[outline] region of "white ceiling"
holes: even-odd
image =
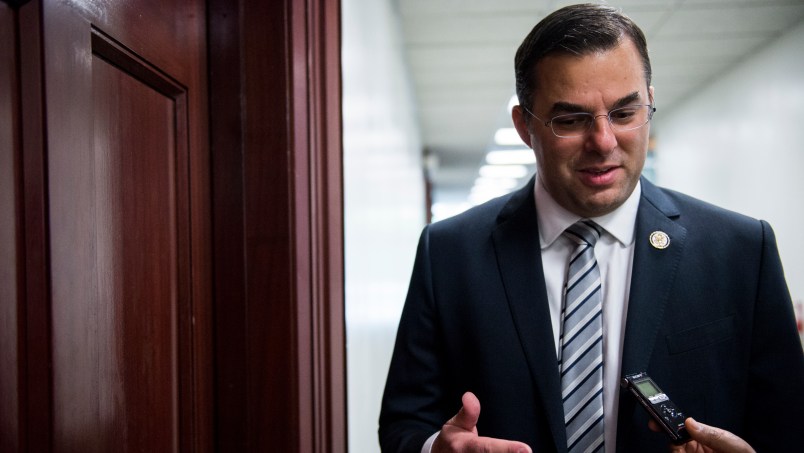
[[[511,125],[506,103],[514,93],[513,60],[517,47],[536,22],[558,7],[577,2],[548,0],[395,0],[401,18],[406,56],[411,72],[425,150],[435,156],[437,164],[431,173],[435,191],[443,193],[454,191],[468,193],[497,128]],[[718,76],[804,19],[804,0],[621,0],[607,3],[619,7],[641,27],[647,36],[659,115],[706,85],[715,82]]]

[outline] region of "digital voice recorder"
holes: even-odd
[[[678,445],[688,442],[690,438],[684,424],[686,417],[649,376],[646,372],[627,375],[622,379],[621,386],[629,390],[657,423],[662,427],[674,444]]]

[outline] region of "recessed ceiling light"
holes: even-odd
[[[501,128],[496,131],[494,135],[494,139],[496,144],[504,146],[511,146],[522,145],[523,143],[516,129],[512,127],[513,128]]]
[[[485,165],[480,168],[479,173],[481,177],[492,178],[522,178],[528,175],[528,168],[523,165]]]
[[[497,150],[489,151],[486,156],[486,163],[493,165],[510,165],[515,164],[524,165],[535,164],[536,160],[535,155],[530,148],[525,148],[523,149]]]

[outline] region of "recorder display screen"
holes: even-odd
[[[637,382],[634,384],[645,397],[650,398],[662,392],[649,380],[643,380],[645,381]]]

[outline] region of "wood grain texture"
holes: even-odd
[[[21,324],[25,326],[23,415],[18,428],[26,442],[20,451],[208,451],[212,444],[211,270],[204,2],[191,0],[175,5],[133,0],[123,5],[100,2],[33,2],[20,8],[21,84],[24,188],[26,312]]]
[[[25,376],[20,373],[22,367],[20,349],[25,343],[20,339],[24,333],[23,313],[24,274],[21,270],[24,249],[22,223],[20,213],[21,195],[21,163],[18,69],[19,62],[17,54],[17,15],[7,4],[0,4],[0,61],[4,63],[0,67],[0,110],[0,364],[0,413],[0,451],[18,451],[21,443],[21,396]]]
[[[211,134],[213,147],[215,235],[216,345],[217,447],[221,449],[340,452],[346,450],[344,362],[340,103],[339,2],[288,0],[277,2],[230,2],[215,0],[210,1]]]
[[[1,9],[0,21],[18,20],[18,42],[1,43],[2,61],[14,70],[0,76],[0,84],[18,84],[16,107],[0,104],[18,132],[12,154],[0,154],[3,163],[13,161],[13,194],[0,200],[0,209],[13,211],[11,223],[0,224],[0,236],[15,239],[0,264],[11,269],[1,296],[0,316],[12,326],[0,333],[2,359],[16,355],[17,366],[0,370],[0,384],[18,397],[0,404],[0,442],[7,451],[346,451],[340,114],[339,3],[320,0],[285,0],[278,2],[93,0],[78,2],[30,2],[14,10]],[[18,62],[7,53],[19,45]],[[210,13],[208,47],[206,11]]]

